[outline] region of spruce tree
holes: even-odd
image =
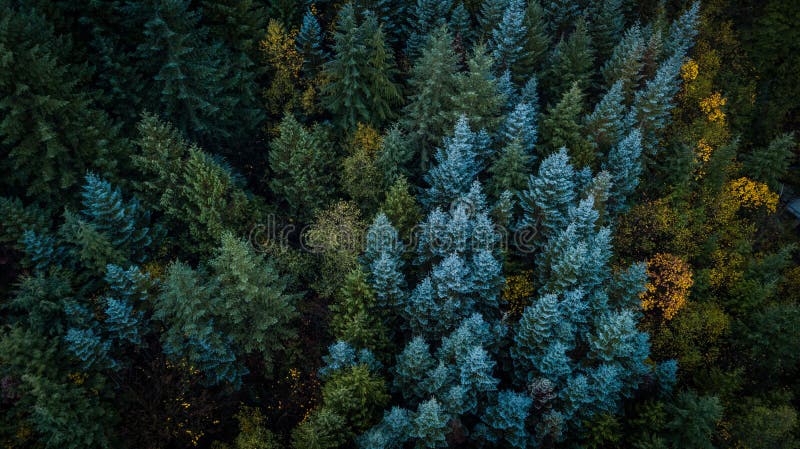
[[[287,203],[289,215],[303,219],[309,219],[315,211],[328,204],[332,194],[332,174],[331,165],[334,161],[333,151],[324,135],[323,129],[318,127],[309,131],[291,115],[285,115],[279,126],[279,135],[270,142],[269,162],[273,173],[270,186],[273,192]]]
[[[303,69],[307,76],[312,77],[316,75],[327,58],[327,54],[322,47],[322,32],[318,20],[311,10],[307,10],[303,18],[302,24],[296,39],[296,44],[297,50],[303,57]]]
[[[560,34],[570,27],[581,12],[581,2],[576,0],[544,0],[543,4],[549,24],[556,35]]]
[[[508,100],[500,90],[497,79],[492,72],[493,60],[485,51],[485,47],[481,44],[476,44],[467,62],[468,71],[458,78],[458,92],[454,100],[457,113],[469,117],[471,125],[474,129],[493,129],[497,126],[503,105]]]
[[[580,89],[584,91],[589,87],[594,58],[594,52],[591,45],[591,38],[588,32],[586,21],[581,17],[577,22],[575,30],[566,38],[561,39],[552,52],[550,65],[546,75],[543,79],[547,81],[547,91],[551,99],[560,98],[573,84],[577,83]]]
[[[536,106],[523,100],[514,109],[507,117],[500,133],[503,141],[508,145],[516,139],[522,147],[523,151],[533,158],[538,135],[536,111]]]
[[[485,427],[478,430],[484,438],[491,443],[505,445],[512,448],[521,449],[528,447],[528,441],[531,437],[526,430],[526,420],[533,402],[527,395],[508,390],[500,391],[497,397],[497,404],[489,407],[481,418],[482,423]]]
[[[657,147],[660,131],[670,122],[670,113],[674,105],[673,98],[679,89],[680,81],[678,76],[683,56],[676,55],[664,61],[658,68],[655,77],[648,81],[643,89],[636,93],[633,104],[625,119],[627,127],[639,126],[643,137],[643,145],[647,156],[653,156]]]
[[[459,92],[458,60],[456,53],[452,51],[452,37],[446,27],[440,27],[431,33],[421,55],[411,69],[409,83],[410,88],[409,101],[403,111],[402,125],[408,132],[409,139],[413,146],[419,148],[419,158],[422,169],[427,171],[431,150],[452,127],[457,118],[454,100]]]
[[[502,22],[504,13],[510,4],[510,0],[485,0],[481,2],[479,15],[478,16],[478,21],[482,29],[482,33],[486,36],[491,36],[492,33],[498,26]]]
[[[108,115],[96,105],[98,99],[87,84],[93,74],[84,66],[71,64],[72,44],[67,37],[57,35],[52,26],[36,11],[29,8],[14,8],[8,3],[3,3],[0,24],[0,44],[4,53],[0,79],[0,112],[3,116],[0,127],[0,152],[3,156],[4,186],[43,206],[61,209],[58,203],[74,195],[88,169],[112,180],[122,155],[127,151],[127,145]]]
[[[590,30],[597,59],[601,61],[606,61],[619,41],[624,31],[624,16],[622,12],[623,0],[603,0],[600,5],[594,6],[594,13],[590,23]]]
[[[406,43],[406,54],[410,60],[420,57],[422,52],[424,58],[424,50],[428,45],[430,36],[446,25],[452,6],[453,0],[418,0],[414,6],[410,8],[409,27],[408,39]]]
[[[746,173],[754,179],[765,183],[774,191],[780,191],[781,182],[786,174],[791,163],[794,158],[794,152],[797,146],[793,133],[787,133],[778,136],[772,140],[766,148],[757,148],[745,156],[744,164]]]
[[[542,120],[542,134],[543,140],[548,145],[550,153],[563,147],[570,153],[570,158],[578,168],[591,165],[595,160],[594,150],[586,138],[580,119],[583,107],[584,96],[577,81],[547,113]]]
[[[571,164],[566,150],[562,149],[546,158],[541,163],[537,175],[529,177],[527,189],[520,194],[520,200],[524,213],[521,225],[526,226],[539,227],[547,236],[552,235],[558,230],[566,226],[568,210],[575,198],[575,172]]]
[[[527,30],[524,23],[525,13],[525,3],[521,0],[509,0],[507,5],[503,13],[501,20],[491,32],[491,44],[492,54],[496,67],[500,70],[510,70],[525,58],[524,50],[524,46]]]
[[[685,57],[689,49],[693,46],[695,37],[699,32],[698,28],[700,17],[700,1],[695,1],[682,15],[671,24],[665,40],[663,49],[664,54],[667,58],[676,56],[681,57]]]
[[[526,79],[536,73],[541,66],[545,55],[550,45],[551,37],[547,29],[547,22],[545,18],[545,13],[539,0],[529,0],[525,8],[525,13],[522,25],[526,28],[526,35],[523,41],[523,50],[520,58],[512,69],[517,81],[521,81]]]
[[[505,146],[498,157],[489,168],[488,172],[492,176],[489,185],[490,192],[498,199],[505,190],[514,193],[522,192],[526,187],[532,161],[532,158],[528,152],[524,150],[518,139],[515,139]]]
[[[638,129],[634,129],[621,141],[611,149],[605,169],[611,174],[612,184],[608,202],[608,207],[611,213],[615,214],[625,210],[631,196],[639,184],[639,178],[642,172],[641,155],[642,151],[641,134]]]
[[[610,87],[618,82],[622,82],[622,91],[626,100],[631,98],[634,89],[638,86],[641,76],[641,72],[643,68],[643,59],[645,52],[645,45],[644,36],[641,27],[637,24],[635,24],[627,30],[614,48],[609,59],[606,60],[601,71],[602,76],[606,86]]]
[[[596,106],[593,112],[584,118],[584,124],[585,132],[589,135],[592,145],[598,153],[604,154],[613,146],[617,144],[622,138],[626,109],[624,105],[623,88],[623,81],[618,79],[604,95]]]
[[[456,198],[469,191],[473,181],[481,169],[477,160],[477,150],[475,146],[476,136],[470,129],[469,123],[464,115],[458,121],[453,132],[453,137],[445,139],[444,147],[437,150],[435,157],[437,165],[430,170],[425,177],[430,187],[425,193],[422,200],[423,204],[431,208],[436,206],[445,207]]]

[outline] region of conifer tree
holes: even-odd
[[[431,149],[438,144],[440,139],[451,129],[457,118],[454,100],[459,92],[458,60],[456,54],[452,50],[452,36],[444,26],[431,33],[421,55],[411,69],[409,82],[410,88],[409,101],[403,112],[403,126],[408,132],[410,142],[419,149],[419,159],[423,170],[427,170]]]
[[[664,55],[668,58],[676,56],[681,57],[685,57],[688,51],[694,43],[694,39],[698,32],[700,5],[700,1],[695,1],[682,15],[671,24],[665,40],[663,49]]]
[[[526,448],[531,437],[526,430],[525,425],[527,417],[533,402],[527,395],[508,390],[504,390],[497,395],[497,404],[487,408],[481,419],[485,428],[478,431],[491,443],[505,445],[518,449]]]
[[[489,185],[490,191],[494,196],[499,198],[504,191],[508,191],[512,193],[518,193],[525,189],[530,170],[532,159],[529,153],[525,151],[519,141],[515,139],[505,146],[498,157],[490,167],[488,171],[492,177]]]
[[[615,214],[624,210],[632,194],[637,188],[642,170],[641,161],[641,134],[636,128],[617,145],[613,147],[609,153],[606,169],[610,173],[612,180],[612,187],[609,195],[608,206],[611,213]]]
[[[418,440],[417,447],[432,449],[447,446],[446,438],[448,418],[442,409],[441,405],[435,398],[431,398],[430,400],[420,403],[418,407],[416,415],[412,422],[413,424],[412,437]]]
[[[320,209],[329,202],[332,192],[331,165],[334,161],[333,150],[327,142],[321,127],[309,131],[291,115],[286,115],[281,122],[279,128],[280,133],[270,144],[270,166],[274,174],[269,185],[275,194],[288,204],[290,216],[309,218],[314,211]]]
[[[463,2],[459,1],[453,8],[450,18],[449,27],[452,29],[456,39],[460,39],[465,44],[471,44],[473,40],[472,20],[469,12],[465,7]]]
[[[3,3],[0,24],[0,45],[5,49],[0,74],[0,112],[4,116],[0,126],[0,152],[3,156],[4,177],[2,184],[30,200],[39,202],[42,206],[53,206],[73,194],[88,169],[112,179],[118,162],[128,146],[106,113],[96,106],[96,97],[87,86],[92,74],[86,67],[71,63],[72,42],[66,37],[57,35],[53,28],[38,11],[28,8],[14,8],[8,3]]]
[[[573,84],[577,83],[580,89],[585,91],[589,86],[594,58],[594,52],[591,46],[591,39],[588,32],[586,21],[581,17],[576,24],[576,29],[566,38],[562,38],[555,47],[551,55],[551,62],[547,74],[543,79],[547,81],[547,91],[551,99],[560,98]]]
[[[568,210],[575,198],[575,172],[571,164],[566,150],[562,149],[543,160],[536,176],[529,177],[527,189],[521,193],[520,199],[524,214],[521,225],[526,226],[538,226],[544,231],[545,235],[552,235],[558,230],[566,226]]]
[[[508,144],[515,140],[518,140],[524,151],[533,158],[538,135],[536,119],[536,106],[523,100],[514,109],[507,117],[503,126],[500,132],[503,141]]]
[[[385,200],[381,206],[380,209],[387,217],[391,223],[395,223],[403,239],[407,241],[410,240],[412,228],[419,222],[422,216],[420,208],[415,198],[410,192],[410,187],[408,182],[405,177],[400,176],[387,192]]]
[[[315,76],[319,71],[327,56],[325,51],[322,47],[322,32],[318,20],[311,10],[307,10],[303,18],[302,24],[296,39],[297,50],[303,57],[303,70],[309,76]]]
[[[766,148],[756,149],[746,156],[744,163],[746,172],[756,180],[764,182],[774,191],[780,191],[781,181],[787,173],[789,166],[794,157],[793,153],[797,145],[793,133],[787,133],[778,136],[772,140]]]
[[[475,133],[471,132],[468,120],[463,115],[456,124],[453,133],[453,137],[445,139],[444,147],[437,150],[435,157],[437,165],[431,169],[425,177],[426,181],[430,184],[430,188],[426,191],[422,201],[427,207],[446,206],[462,194],[467,193],[471,187],[474,179],[480,171],[477,159],[477,151],[474,146],[476,139]]]
[[[543,4],[548,21],[555,35],[559,35],[569,27],[575,20],[581,12],[581,2],[574,0],[545,0]]]
[[[519,61],[525,58],[524,52],[525,48],[524,46],[527,30],[524,23],[525,13],[525,3],[521,0],[509,0],[507,6],[504,11],[501,20],[491,32],[491,49],[495,64],[498,70],[510,70],[517,65]]]
[[[596,52],[597,59],[601,61],[606,61],[619,41],[624,31],[624,15],[622,12],[623,0],[603,0],[600,5],[594,6],[594,13],[590,24],[593,46]]]
[[[368,14],[362,24],[358,25],[356,15],[352,4],[348,3],[340,10],[337,25],[337,31],[334,36],[334,54],[332,60],[325,64],[324,75],[327,80],[322,92],[324,105],[337,119],[340,125],[348,129],[353,129],[358,122],[380,125],[383,121],[391,117],[391,106],[399,101],[400,95],[391,78],[393,67],[392,57],[386,49],[383,32],[373,14]]]
[[[115,340],[122,341],[126,341],[131,344],[138,345],[141,343],[142,334],[143,314],[141,311],[134,311],[133,306],[126,301],[109,297],[106,300],[106,306],[105,310],[106,318],[104,322],[105,327]]]
[[[424,49],[429,46],[429,36],[436,32],[447,24],[447,19],[452,8],[453,0],[418,0],[414,6],[410,8],[410,16],[409,18],[410,30],[406,44],[406,55],[412,60],[420,56]]]
[[[370,349],[375,352],[383,349],[388,346],[387,330],[381,320],[381,313],[376,306],[375,292],[368,286],[366,275],[361,268],[357,268],[348,275],[342,288],[337,296],[336,302],[329,307],[333,314],[331,318],[330,327],[333,334],[338,339],[346,342],[355,347]]]
[[[482,34],[490,37],[494,29],[496,29],[503,19],[503,16],[510,3],[510,0],[486,0],[481,2],[479,15],[478,16],[478,21],[482,29]]]
[[[617,144],[622,138],[625,114],[626,112],[623,100],[623,81],[618,79],[604,95],[600,101],[595,107],[593,112],[584,118],[584,126],[593,146],[597,152],[604,154],[613,146]]]
[[[648,81],[643,89],[636,93],[633,104],[625,119],[627,127],[639,126],[641,130],[643,139],[643,146],[647,155],[652,156],[655,151],[658,140],[659,130],[663,129],[670,119],[670,113],[674,105],[673,98],[678,91],[680,83],[678,75],[683,56],[675,55],[662,63],[659,67],[654,78]]]
[[[525,8],[525,12],[523,24],[526,30],[526,35],[523,41],[523,50],[520,58],[512,69],[517,81],[525,80],[533,74],[537,72],[550,45],[551,38],[547,28],[547,22],[545,18],[545,13],[539,0],[529,0]]]
[[[643,32],[639,24],[635,24],[627,30],[614,48],[610,57],[605,62],[601,71],[602,76],[606,86],[612,87],[617,82],[622,82],[622,91],[626,100],[631,97],[634,89],[639,83],[643,66],[643,59],[645,52],[645,44]]]
[[[500,90],[497,79],[492,72],[493,60],[485,51],[485,47],[479,43],[474,48],[467,62],[468,72],[459,77],[458,84],[458,94],[454,100],[458,113],[469,117],[471,125],[474,129],[493,129],[497,126],[502,108],[507,99]]]
[[[542,120],[542,131],[543,141],[547,143],[551,152],[561,148],[566,148],[570,155],[570,158],[578,168],[591,165],[595,158],[594,151],[584,135],[580,120],[583,107],[583,100],[584,96],[577,81],[548,112]]]
[[[383,175],[383,185],[388,188],[394,184],[400,176],[409,177],[413,168],[408,166],[414,156],[415,149],[411,147],[409,140],[406,134],[401,130],[400,126],[396,123],[384,134],[381,140],[381,147],[378,153],[376,163],[378,167]]]

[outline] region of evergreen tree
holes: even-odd
[[[462,116],[456,124],[453,133],[453,137],[445,139],[444,147],[438,149],[435,155],[437,165],[428,172],[425,177],[430,186],[423,196],[422,203],[431,208],[437,206],[446,206],[461,195],[468,192],[474,180],[481,169],[477,160],[477,151],[475,147],[476,135],[471,130],[466,117]]]
[[[413,227],[419,222],[422,216],[420,208],[415,198],[410,192],[410,187],[408,182],[405,177],[400,176],[386,194],[385,200],[379,210],[385,214],[391,223],[396,223],[401,236],[406,241],[410,240]]]
[[[575,30],[566,39],[562,38],[551,53],[551,62],[547,74],[543,79],[547,81],[547,91],[552,99],[559,98],[576,83],[583,92],[589,87],[594,58],[594,53],[591,43],[591,39],[587,29],[586,21],[582,17],[577,21]]]
[[[452,4],[453,0],[417,0],[415,5],[410,10],[410,16],[409,18],[410,30],[406,44],[406,55],[412,60],[416,58],[422,53],[423,59],[425,48],[430,48],[430,36],[439,32],[447,23],[447,19],[452,8]],[[448,40],[452,40],[451,36]]]
[[[533,158],[538,135],[538,131],[536,121],[536,107],[530,103],[524,101],[517,104],[513,111],[508,115],[504,124],[500,132],[502,139],[507,145],[513,141],[517,139],[523,151]]]
[[[0,73],[0,112],[3,116],[0,126],[0,151],[4,173],[3,186],[47,207],[54,206],[74,193],[88,169],[110,178],[117,170],[117,164],[127,150],[127,145],[106,113],[95,105],[97,98],[87,84],[92,75],[86,66],[71,64],[72,44],[67,37],[57,35],[53,28],[38,11],[28,8],[13,8],[8,1],[2,4],[2,18],[0,22],[0,45],[3,49],[3,61]]]
[[[674,105],[673,100],[674,95],[678,92],[680,80],[678,76],[682,59],[682,56],[676,55],[666,60],[660,65],[654,78],[648,81],[643,89],[636,93],[633,104],[626,117],[626,125],[631,128],[637,126],[641,129],[643,140],[643,146],[647,155],[652,156],[655,151],[658,140],[659,130],[663,129],[670,120],[670,113]]]
[[[624,31],[624,16],[622,12],[622,8],[624,0],[603,0],[600,5],[594,6],[594,13],[590,24],[593,46],[596,52],[597,59],[601,61],[606,61],[612,52],[622,36]]]
[[[488,171],[492,177],[489,186],[490,191],[495,197],[499,198],[504,191],[508,191],[512,193],[518,193],[525,189],[531,166],[532,158],[528,152],[524,151],[522,146],[519,141],[515,139],[505,146],[497,159],[491,166]]]
[[[601,71],[602,76],[606,86],[612,87],[617,82],[622,82],[622,90],[625,99],[629,99],[632,95],[634,89],[638,86],[641,76],[641,72],[643,68],[643,59],[645,52],[645,48],[644,35],[641,28],[638,24],[635,24],[627,30],[614,48],[610,57],[605,62]]]
[[[641,134],[636,128],[617,145],[613,147],[609,153],[607,164],[605,167],[612,176],[612,186],[609,196],[608,207],[611,213],[615,214],[624,210],[628,201],[638,185],[642,170],[641,161]]]
[[[382,313],[376,307],[375,293],[367,283],[366,275],[362,269],[358,268],[349,273],[342,288],[337,296],[336,302],[330,306],[332,314],[330,325],[331,331],[336,338],[356,347],[369,349],[376,352],[388,346],[387,330],[380,318]]]
[[[481,434],[491,443],[507,445],[512,448],[521,449],[526,448],[531,437],[526,430],[525,423],[533,401],[527,396],[513,391],[505,390],[498,393],[497,404],[487,408],[481,419],[486,428]]]
[[[297,50],[303,57],[303,70],[309,76],[315,76],[318,72],[327,58],[327,54],[322,47],[322,32],[318,20],[311,10],[307,10],[303,18],[302,24],[296,39],[296,44]]]
[[[328,204],[331,197],[332,175],[331,165],[334,161],[333,150],[327,142],[322,128],[315,128],[310,132],[291,115],[286,115],[281,122],[279,128],[280,133],[270,144],[269,162],[274,175],[269,183],[272,191],[287,203],[289,215],[309,219],[315,210],[321,209],[324,205]]]
[[[572,25],[581,12],[581,2],[576,0],[545,0],[544,7],[546,15],[551,27],[556,35],[560,34]]]
[[[398,355],[395,367],[394,386],[396,391],[400,391],[407,400],[417,399],[418,400],[425,397],[426,392],[419,380],[424,378],[429,370],[434,368],[435,362],[430,353],[430,347],[421,336],[417,336],[410,340],[402,352]]]
[[[617,80],[605,94],[595,108],[593,112],[584,118],[584,124],[585,130],[589,135],[592,144],[595,149],[602,154],[606,153],[611,147],[618,144],[622,138],[625,114],[626,112],[624,104],[623,88],[623,84],[622,80]]]
[[[480,5],[480,13],[478,16],[478,21],[482,29],[482,34],[483,34],[489,37],[502,21],[504,13],[510,4],[510,0],[483,0]]]
[[[149,226],[149,214],[140,210],[138,201],[134,199],[126,204],[123,199],[119,188],[113,188],[110,183],[89,172],[86,176],[82,194],[83,213],[90,221],[92,225],[96,230],[109,236],[112,244],[116,247],[130,248],[131,252],[139,255],[136,261],[141,262],[144,257],[144,252],[152,241]]]
[[[104,322],[105,327],[115,340],[121,341],[126,341],[133,345],[137,345],[141,344],[142,333],[143,315],[142,311],[134,311],[133,306],[124,300],[116,299],[110,297],[106,299],[106,306],[105,310],[106,318]]]
[[[257,129],[263,119],[263,112],[252,103],[254,97],[240,96],[239,92],[255,92],[255,86],[247,86],[255,81],[253,74],[236,73],[231,70],[230,54],[221,44],[210,39],[208,28],[200,24],[200,13],[191,9],[189,0],[157,0],[151,5],[144,5],[147,20],[142,26],[144,39],[136,48],[135,59],[142,70],[144,79],[153,79],[152,85],[145,91],[145,105],[150,109],[159,112],[183,132],[204,142],[213,142],[230,138],[247,139]]]
[[[116,366],[116,362],[109,357],[110,345],[110,341],[104,341],[92,328],[84,329],[80,329],[70,328],[65,336],[65,341],[70,352],[83,363],[84,368],[89,369],[91,368],[100,369]]]
[[[527,30],[524,23],[525,13],[525,3],[521,0],[508,0],[508,4],[503,13],[502,19],[491,32],[491,48],[496,67],[500,70],[511,69],[517,65],[519,61],[525,58],[524,50],[524,46]]]
[[[696,1],[677,19],[670,25],[669,31],[665,40],[663,49],[665,57],[685,57],[689,49],[693,46],[695,37],[699,32],[698,28],[700,17],[700,2]]]
[[[420,403],[415,417],[413,420],[413,428],[411,436],[417,439],[417,447],[430,449],[442,447],[447,447],[446,436],[448,432],[448,418],[442,409],[441,405],[435,398],[431,398],[430,400]]]
[[[485,47],[481,44],[476,44],[467,62],[468,72],[459,77],[458,84],[458,94],[454,100],[457,113],[468,116],[473,129],[492,129],[496,128],[503,105],[507,100],[500,90],[497,80],[492,71],[493,59],[485,53]]]
[[[745,172],[754,179],[765,183],[774,191],[780,191],[781,186],[781,182],[784,178],[793,159],[796,144],[793,133],[787,133],[778,136],[772,140],[766,148],[760,149],[755,149],[745,157]]]
[[[526,35],[523,41],[523,50],[520,58],[512,69],[517,81],[521,81],[526,79],[538,71],[543,61],[544,56],[549,48],[551,39],[547,29],[547,22],[545,18],[545,13],[539,0],[529,0],[525,8],[525,13],[522,25],[526,28]]]
[[[399,124],[395,124],[386,132],[381,140],[381,147],[377,156],[376,164],[383,175],[383,186],[389,187],[396,183],[398,178],[404,176],[409,178],[411,171],[408,165],[414,157],[414,148],[412,148],[407,137],[400,128]]]
[[[393,65],[392,57],[386,49],[383,32],[374,15],[368,14],[362,24],[358,25],[353,5],[348,3],[340,10],[337,25],[337,31],[334,36],[334,52],[333,59],[325,64],[324,75],[327,81],[323,88],[323,102],[328,111],[336,117],[340,125],[348,129],[354,129],[357,123],[371,123],[378,126],[385,120],[391,118],[391,106],[399,101],[400,97],[397,88],[391,80]]]
[[[582,112],[584,95],[576,81],[562,97],[558,103],[551,108],[542,120],[542,135],[551,152],[561,148],[566,148],[575,164],[579,168],[593,164],[595,157],[593,148],[587,140],[580,122],[580,117]]]
[[[469,12],[464,6],[463,2],[459,1],[453,9],[450,17],[449,26],[453,31],[456,39],[460,39],[465,44],[471,44],[473,40],[472,20]]]
[[[410,88],[409,101],[403,112],[403,126],[408,132],[409,139],[413,146],[419,148],[419,159],[423,170],[427,170],[430,159],[430,151],[439,141],[443,135],[451,129],[457,118],[454,100],[459,92],[458,60],[456,53],[452,51],[452,37],[445,27],[440,27],[431,33],[421,55],[411,69],[409,83]]]
[[[529,177],[527,189],[521,193],[520,200],[524,213],[522,221],[522,226],[537,226],[544,231],[545,236],[549,236],[566,227],[568,210],[575,198],[575,172],[569,161],[566,149],[562,149],[543,160],[536,176]]]

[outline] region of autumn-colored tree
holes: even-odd
[[[649,280],[646,286],[646,290],[640,295],[642,307],[645,311],[655,310],[662,315],[664,319],[670,320],[685,306],[689,293],[689,289],[693,286],[692,271],[688,263],[679,257],[668,253],[657,253],[647,261],[647,272]]]

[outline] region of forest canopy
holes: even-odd
[[[294,449],[573,448],[589,449],[800,448],[800,290],[798,132],[800,125],[800,5],[791,0],[348,0],[103,0],[0,0],[0,387],[0,441],[5,448],[65,449],[124,448]]]

